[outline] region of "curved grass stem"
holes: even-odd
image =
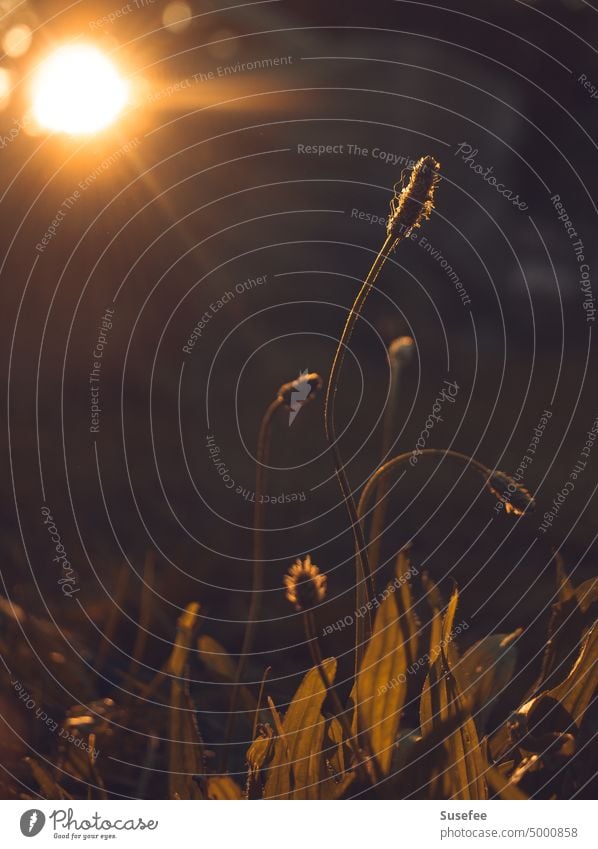
[[[358,611],[365,605],[365,615],[357,617],[355,659],[357,672],[371,631],[370,604],[375,593],[375,580],[369,564],[368,554],[362,529],[357,517],[356,507],[337,443],[334,415],[334,409],[340,374],[347,347],[360,314],[380,272],[393,250],[426,220],[430,217],[433,209],[435,188],[439,178],[439,164],[433,156],[423,156],[413,166],[410,177],[406,183],[402,178],[400,191],[393,196],[385,241],[380,249],[349,313],[333,362],[326,395],[324,420],[327,440],[332,451],[336,475],[348,513],[355,542],[356,554],[356,594]]]
[[[441,458],[448,457],[459,461],[470,467],[483,476],[486,481],[486,489],[505,505],[505,511],[517,515],[522,515],[526,509],[533,509],[534,500],[528,491],[507,474],[498,470],[492,470],[471,456],[448,449],[430,449],[405,452],[393,458],[382,466],[371,476],[362,492],[357,509],[358,519],[363,531],[363,525],[367,505],[373,492],[393,473],[395,473],[413,457],[432,456]],[[389,487],[385,487],[382,498],[387,499],[391,491]],[[504,487],[503,493],[499,488]]]
[[[325,399],[324,418],[326,437],[332,452],[336,475],[349,517],[354,538],[356,562],[356,592],[358,609],[372,599],[375,593],[375,584],[374,577],[370,570],[367,549],[362,529],[359,522],[351,488],[347,478],[337,441],[334,410],[339,380],[347,348],[350,342],[354,329],[368,297],[384,264],[398,243],[399,238],[392,234],[387,236],[357,296],[346,321],[333,361]],[[363,623],[363,632],[356,636],[356,666],[358,667],[367,640],[371,634],[371,622],[369,612],[357,621]]]
[[[264,535],[263,531],[264,513],[263,497],[266,483],[267,467],[269,460],[272,424],[275,414],[284,404],[284,400],[279,394],[268,407],[262,419],[258,436],[256,456],[256,476],[253,527],[253,568],[251,598],[246,622],[243,642],[237,666],[233,690],[231,697],[225,740],[227,745],[232,738],[236,722],[236,714],[242,677],[246,667],[248,656],[252,650],[256,626],[261,606],[261,596],[263,589],[264,565]],[[225,759],[228,746],[225,746]]]
[[[383,420],[381,454],[383,463],[388,458],[393,446],[393,437],[401,383],[401,376],[404,364],[404,358],[398,356],[396,350],[393,353],[393,346],[398,347],[402,345],[403,350],[411,349],[413,342],[409,337],[402,337],[393,342],[389,349],[390,377],[389,390],[387,402]],[[386,518],[387,502],[386,493],[387,481],[379,481],[375,497],[375,504],[369,536],[368,553],[370,569],[375,577],[379,566],[381,543]]]

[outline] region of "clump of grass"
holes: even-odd
[[[263,798],[336,798],[346,795],[441,799],[482,800],[490,797],[523,799],[540,792],[555,772],[569,772],[568,780],[578,784],[591,771],[589,750],[584,756],[583,745],[591,731],[586,721],[598,681],[598,625],[592,625],[583,632],[577,656],[570,659],[570,670],[562,683],[527,700],[495,730],[488,731],[488,706],[506,687],[516,668],[517,644],[522,631],[483,638],[461,656],[456,640],[451,638],[459,602],[456,588],[442,615],[438,611],[440,627],[432,626],[426,676],[419,697],[420,728],[402,730],[402,716],[406,703],[408,671],[407,639],[391,584],[377,613],[372,634],[348,705],[331,716],[322,715],[323,697],[332,687],[337,662],[315,655],[313,668],[305,677],[283,718],[276,712],[278,732],[268,738],[270,761],[263,765]],[[358,772],[355,761],[339,755],[357,739],[370,751],[376,770]],[[324,731],[336,722],[334,733],[326,735]],[[338,723],[338,716],[348,715],[349,721]],[[593,584],[594,602],[598,593]]]
[[[521,631],[484,637],[463,653],[453,633],[460,599],[456,588],[446,605],[429,579],[425,587],[433,615],[427,627],[429,643],[422,681],[412,674],[411,638],[416,625],[400,613],[399,594],[391,582],[386,589],[349,699],[344,705],[334,691],[337,659],[322,656],[312,622],[305,625],[313,663],[283,714],[268,695],[271,723],[262,716],[247,752],[247,781],[214,769],[215,760],[199,729],[197,703],[206,704],[206,689],[193,684],[200,672],[193,646],[195,631],[202,626],[199,605],[190,603],[179,618],[171,651],[150,703],[116,691],[114,699],[93,700],[66,710],[60,722],[85,748],[59,742],[59,749],[26,756],[14,773],[23,786],[49,799],[118,798],[122,795],[188,799],[336,799],[349,797],[447,799],[525,798],[548,795],[553,798],[590,797],[594,773],[592,708],[598,683],[598,578],[574,587],[557,558],[557,597],[541,675],[521,701],[502,706],[500,721],[489,724],[490,708],[498,696],[509,696],[508,682],[517,673],[517,652]],[[302,562],[286,582],[287,595],[305,620],[323,599],[324,581],[315,564]],[[12,619],[3,622],[0,650],[5,652]],[[420,714],[416,727],[406,721],[416,707]],[[397,576],[406,574],[405,556],[397,564]],[[143,765],[130,772],[123,764],[126,760]],[[18,628],[27,620],[24,612],[11,610],[19,616]],[[419,681],[419,693],[410,698],[413,683]],[[98,750],[98,756],[86,754],[86,749]]]

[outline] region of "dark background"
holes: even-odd
[[[61,629],[71,629],[93,658],[123,563],[131,576],[110,670],[115,683],[135,637],[143,561],[148,550],[156,551],[155,599],[148,665],[157,669],[166,657],[180,607],[193,599],[201,602],[205,631],[239,652],[250,587],[252,505],[223,486],[205,449],[206,434],[212,433],[235,483],[253,491],[255,446],[261,416],[280,385],[307,369],[327,375],[347,311],[383,239],[384,228],[350,216],[353,208],[384,217],[402,167],[347,153],[349,143],[413,158],[432,153],[442,164],[436,211],[422,233],[456,271],[472,302],[464,307],[447,274],[416,242],[403,245],[385,269],[354,337],[339,391],[338,421],[351,424],[340,443],[356,491],[379,464],[380,418],[389,381],[385,347],[395,336],[410,333],[418,351],[404,376],[395,451],[412,449],[445,378],[459,384],[458,400],[432,432],[431,445],[470,453],[486,464],[514,473],[544,409],[554,413],[524,483],[538,498],[536,514],[519,520],[497,515],[480,479],[456,466],[423,462],[406,476],[392,501],[393,526],[384,538],[385,575],[398,548],[413,539],[413,561],[449,590],[453,578],[462,589],[460,616],[470,624],[464,646],[487,633],[526,627],[521,653],[536,666],[554,587],[553,548],[561,549],[575,583],[595,572],[596,455],[592,456],[548,535],[537,533],[543,514],[566,482],[598,412],[594,326],[586,320],[573,249],[549,199],[558,192],[583,240],[590,269],[596,267],[596,134],[598,103],[577,79],[582,73],[598,84],[598,12],[586,3],[463,2],[257,3],[227,11],[223,2],[191,3],[196,18],[178,35],[160,28],[164,3],[156,1],[99,30],[88,26],[119,3],[31,3],[2,21],[27,20],[34,31],[32,48],[21,60],[4,60],[19,82],[0,116],[4,136],[27,107],[31,69],[51,46],[78,35],[101,44],[139,87],[138,101],[110,131],[88,140],[22,133],[0,150],[2,229],[2,346],[7,377],[9,449],[0,476],[3,498],[1,569],[5,595],[39,617],[53,616]],[[267,594],[248,681],[273,664],[271,692],[283,700],[308,662],[300,621],[283,597],[282,576],[294,558],[309,553],[328,577],[329,595],[318,614],[322,628],[354,610],[352,540],[325,441],[321,400],[304,409],[290,429],[284,412],[275,421],[268,489],[275,494],[305,491],[306,500],[267,510]],[[81,585],[76,601],[61,596],[40,509],[50,507]],[[107,306],[116,311],[102,365],[100,434],[90,434],[88,380],[99,322]],[[138,142],[106,167],[66,216],[43,254],[35,249],[66,196],[132,139]],[[181,349],[208,306],[239,282],[265,275],[268,282],[234,298],[213,317],[190,356]],[[293,63],[193,84],[169,95],[169,86],[225,65],[285,56]],[[530,209],[519,211],[454,154],[464,141]],[[313,156],[297,153],[298,144],[344,144],[344,153]],[[350,632],[325,639],[329,654],[350,651]]]

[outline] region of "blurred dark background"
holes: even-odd
[[[595,346],[573,247],[550,199],[558,193],[579,235],[591,273],[596,265],[596,135],[598,104],[585,82],[598,84],[598,11],[583,2],[339,2],[190,3],[193,18],[173,28],[162,25],[167,3],[140,4],[110,23],[92,24],[122,6],[109,2],[3,4],[2,33],[18,22],[32,28],[32,45],[24,55],[2,60],[13,82],[0,117],[3,347],[9,447],[2,464],[2,592],[16,603],[75,632],[92,653],[106,623],[123,563],[130,577],[112,665],[113,681],[135,638],[143,562],[149,550],[156,552],[155,599],[147,663],[157,669],[164,660],[181,606],[194,599],[202,603],[203,628],[234,653],[240,649],[250,587],[252,503],[223,484],[205,446],[212,435],[236,487],[254,491],[255,448],[260,419],[279,386],[308,368],[326,379],[347,312],[384,236],[384,227],[352,211],[383,217],[406,162],[431,153],[443,166],[435,213],[421,232],[437,255],[415,242],[404,243],[384,270],[352,342],[338,396],[341,449],[357,493],[380,462],[381,417],[388,387],[387,344],[400,334],[413,336],[417,351],[403,379],[394,453],[413,448],[445,379],[458,382],[458,398],[431,433],[430,446],[453,448],[513,474],[545,409],[553,413],[523,482],[538,497],[536,515],[519,519],[498,515],[480,479],[454,465],[423,461],[405,476],[393,497],[390,516],[398,519],[384,536],[385,576],[401,546],[413,540],[413,561],[448,590],[454,579],[462,589],[461,617],[470,623],[465,645],[485,634],[524,626],[523,656],[536,666],[554,589],[553,549],[561,549],[575,584],[595,572],[596,454],[591,454],[548,534],[538,532],[543,515],[568,480],[598,413]],[[248,681],[272,663],[272,691],[283,700],[308,661],[299,619],[284,598],[281,578],[293,559],[308,553],[328,576],[329,597],[318,613],[322,628],[354,610],[352,539],[325,442],[321,400],[304,409],[290,428],[286,412],[275,419],[267,490],[274,495],[304,493],[306,498],[267,509],[267,591]],[[52,46],[76,36],[100,44],[134,83],[136,101],[108,132],[86,140],[13,130],[25,121],[32,68]],[[61,595],[40,508],[49,507],[79,578],[76,600]],[[115,311],[101,365],[99,433],[90,432],[89,378],[100,321],[107,307]],[[470,144],[476,159],[528,207],[517,208],[463,161],[458,145]],[[35,247],[80,181],[86,185],[42,252]],[[325,638],[326,653],[349,652],[349,632]],[[211,308],[211,318],[189,354],[183,350],[194,327]],[[457,274],[470,303],[464,304],[439,255]],[[240,293],[234,287],[259,276],[266,280]],[[303,145],[330,146],[322,155],[301,152]]]

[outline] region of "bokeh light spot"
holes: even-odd
[[[122,110],[128,98],[128,87],[110,60],[93,45],[74,44],[59,48],[40,65],[33,87],[33,115],[40,125],[47,129],[74,135],[94,133],[110,125]]]
[[[17,58],[25,54],[31,45],[32,37],[32,30],[26,25],[16,25],[8,30],[4,35],[2,39],[2,48],[5,54],[12,58]]]
[[[190,6],[184,2],[171,2],[165,7],[162,18],[164,27],[174,33],[177,34],[184,31],[189,25],[191,20],[192,14]]]

